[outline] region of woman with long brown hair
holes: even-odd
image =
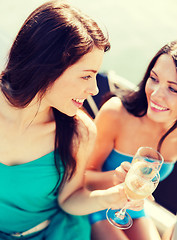
[[[91,170],[87,172],[86,184],[92,189],[104,187],[109,187],[114,185],[114,171],[122,162],[127,161],[131,162],[134,155],[139,147],[144,146],[152,147],[160,152],[164,158],[165,162],[162,166],[160,173],[161,180],[165,179],[172,171],[177,158],[177,150],[176,146],[177,140],[177,53],[177,41],[174,41],[161,48],[153,58],[150,63],[143,79],[135,90],[129,90],[121,91],[115,96],[109,99],[102,107],[96,117],[95,121],[97,128],[97,137],[96,142],[92,156],[87,167]],[[134,220],[133,226],[129,229],[123,231],[109,224],[106,218],[106,210],[90,215],[90,220],[92,224],[92,239],[108,239],[135,240],[139,239],[144,240],[158,240],[160,237],[153,223],[143,210],[137,212],[133,211],[128,211]],[[104,172],[98,174],[102,170]]]
[[[110,43],[95,21],[64,1],[53,1],[45,3],[32,12],[21,28],[11,48],[6,66],[1,75],[0,82],[0,160],[0,239],[27,239],[40,240],[45,239],[54,240],[63,239],[68,240],[73,239],[82,240],[90,239],[90,227],[87,216],[79,216],[103,209],[111,203],[123,204],[127,199],[121,187],[111,188],[107,191],[89,191],[84,188],[84,175],[87,162],[94,143],[96,131],[95,126],[89,117],[79,109],[88,96],[97,94],[98,90],[96,80],[96,75],[101,65],[104,53],[110,48]]]

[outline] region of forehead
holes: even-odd
[[[158,75],[163,74],[170,74],[170,75],[175,77],[176,79],[177,75],[177,69],[174,61],[172,57],[170,56],[172,55],[166,54],[162,54],[157,60],[153,68],[153,69]]]
[[[91,51],[82,56],[77,62],[69,67],[68,70],[70,69],[71,70],[86,70],[90,69],[93,70],[98,71],[102,62],[104,54],[104,51],[99,49],[96,47],[94,47]]]

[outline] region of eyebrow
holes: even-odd
[[[155,71],[151,70],[151,72],[153,72],[158,78],[158,76]]]
[[[177,82],[172,81],[168,81],[168,83],[177,85]],[[158,76],[155,71],[151,70],[154,74],[158,77]]]
[[[91,70],[85,70],[83,71],[96,73],[98,72],[95,70],[89,69]]]
[[[168,83],[177,85],[177,82],[169,81],[168,82]]]

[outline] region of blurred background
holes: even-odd
[[[105,31],[108,31],[111,44],[111,50],[105,54],[104,60],[100,72],[106,72],[112,70],[117,74],[136,84],[141,80],[149,62],[156,52],[165,44],[170,41],[177,39],[177,0],[149,0],[147,1],[141,0],[67,0],[98,21]],[[8,50],[18,31],[26,18],[34,8],[47,1],[43,0],[0,0],[0,69],[2,69],[5,63]],[[160,184],[155,193],[155,196],[158,202],[175,214],[177,210],[177,196],[176,185],[173,183],[177,183],[177,169],[164,181]]]
[[[125,78],[136,83],[140,81],[145,71],[147,65],[152,57],[161,46],[168,42],[177,38],[177,0],[149,0],[147,1],[141,0],[74,0],[67,0],[94,18],[108,31],[112,47],[111,50],[105,56],[101,71],[113,70],[118,74]],[[46,0],[0,0],[0,56],[5,55],[9,45],[14,38],[23,22],[31,11],[40,4],[46,2]],[[0,62],[1,67],[4,60],[1,57]]]

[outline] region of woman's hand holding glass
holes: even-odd
[[[132,165],[128,162],[123,162],[120,166],[115,169],[113,176],[113,183],[114,187],[110,187],[110,188],[106,190],[108,198],[107,197],[106,204],[108,205],[113,209],[117,209],[118,206],[120,208],[126,205],[129,209],[137,211],[143,209],[144,204],[144,200],[130,201],[130,200],[127,196],[126,192],[125,191],[125,186],[124,184],[126,176],[131,166]],[[112,194],[112,198],[111,196]]]
[[[132,210],[138,211],[142,209],[143,209],[144,204],[144,200],[131,201],[129,200],[125,191],[124,183],[119,183],[119,184],[113,187],[111,187],[105,190],[103,190],[104,192],[102,197],[101,198],[102,203],[101,205],[105,208],[107,208],[109,206],[112,208],[110,209],[115,209],[124,207],[125,205],[125,203],[127,207]]]
[[[149,196],[154,191],[158,184],[160,179],[159,171],[162,165],[164,160],[160,153],[153,149],[148,147],[142,147],[138,149],[138,150],[133,159],[131,168],[129,170],[125,178],[124,187],[125,192],[127,196],[131,201],[127,204],[120,210],[114,209],[113,205],[107,211],[107,218],[110,223],[121,229],[125,229],[130,228],[133,222],[130,216],[126,211],[126,208],[133,208],[133,201],[136,207],[138,204],[137,200],[142,200]]]

